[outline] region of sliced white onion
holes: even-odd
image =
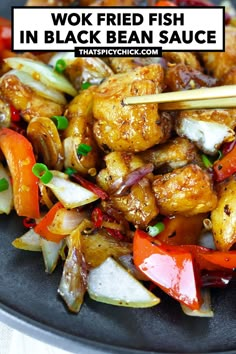
[[[88,293],[91,298],[97,301],[119,306],[142,308],[154,306],[160,302],[160,299],[150,292],[126,270],[112,258],[110,257],[98,267],[91,270],[88,277]]]
[[[77,59],[74,52],[59,52],[57,53],[51,57],[48,63],[50,65],[55,68],[57,61],[61,59],[65,61],[66,65],[70,65],[72,63]]]
[[[23,235],[20,237],[15,239],[12,243],[12,245],[16,248],[29,251],[41,251],[41,237],[36,233],[35,232],[33,228],[32,228]]]
[[[57,265],[60,254],[60,251],[64,245],[64,240],[63,240],[58,243],[52,242],[47,240],[43,238],[41,238],[41,245],[44,261],[45,267],[45,271],[48,273],[52,273]]]
[[[27,58],[17,57],[12,57],[10,58],[4,59],[5,61],[11,68],[19,70],[27,73],[37,80],[41,81],[44,84],[59,91],[64,92],[72,96],[75,96],[77,92],[70,82],[62,75],[59,74],[55,71],[49,66],[41,62],[33,60]]]
[[[104,78],[108,77],[113,74],[113,72],[111,68],[101,59],[96,57],[96,58],[92,57],[78,58],[74,56],[74,52],[70,52],[66,53],[61,52],[56,54],[50,59],[49,64],[55,67],[57,61],[60,59],[64,60],[67,66],[71,65],[74,61],[78,60],[78,65],[81,66],[82,71],[81,74],[81,82],[89,82],[93,84],[99,84]]]
[[[9,214],[13,207],[13,194],[12,187],[9,175],[7,171],[7,168],[6,170],[0,162],[0,181],[3,177],[4,178],[7,180],[8,184],[8,189],[7,189],[4,191],[0,192],[0,214],[5,213],[5,214]]]
[[[17,76],[20,81],[24,84],[28,86],[33,90],[39,94],[41,96],[52,101],[63,105],[67,103],[67,102],[63,94],[60,92],[47,86],[40,81],[36,80],[29,74],[25,72],[18,70],[16,70],[12,69],[5,74],[1,77],[1,81],[5,76],[12,75]]]
[[[74,209],[70,210],[64,209],[64,208],[58,210],[54,218],[52,223],[48,228],[52,233],[62,235],[69,235],[87,216],[88,218],[88,213],[84,211],[82,212],[79,211]]]
[[[189,316],[200,317],[213,317],[214,315],[214,313],[211,308],[211,301],[210,290],[207,288],[203,288],[202,290],[201,288],[201,293],[203,301],[203,302],[199,310],[193,310],[191,309],[187,306],[181,303],[181,307],[184,313]]]
[[[65,208],[73,209],[79,206],[85,205],[90,203],[100,198],[95,194],[78,184],[66,179],[68,177],[66,174],[60,173],[60,176],[55,174],[52,179],[48,184],[47,182],[47,187],[52,191]]]

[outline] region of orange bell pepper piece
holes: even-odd
[[[52,223],[56,214],[59,209],[64,208],[62,204],[59,202],[57,202],[48,212],[36,226],[35,225],[34,231],[42,237],[48,240],[49,241],[56,242],[60,242],[64,237],[65,239],[65,235],[61,235],[52,233],[48,228]]]
[[[38,179],[32,172],[32,167],[36,162],[31,143],[23,136],[15,131],[7,128],[2,128],[0,131],[0,147],[5,157],[12,177],[14,200],[14,206],[16,211],[19,216],[25,216],[31,218],[39,218],[40,214],[39,207]]]

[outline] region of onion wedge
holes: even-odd
[[[95,300],[101,302],[118,306],[121,306],[137,308],[143,308],[155,306],[160,302],[160,299],[150,292],[126,270],[112,258],[110,257],[98,267],[91,270],[88,277],[88,292],[90,297]]]
[[[15,239],[12,243],[13,246],[18,249],[30,251],[41,251],[41,237],[36,233],[35,232],[33,228],[32,228],[20,237]]]
[[[211,303],[210,290],[206,288],[202,288],[201,290],[201,294],[203,302],[199,310],[193,310],[191,309],[187,306],[181,303],[181,307],[184,313],[189,316],[200,317],[213,317],[214,315],[214,313],[211,308]]]
[[[87,273],[85,260],[81,250],[80,233],[81,235],[81,226],[77,227],[67,239],[68,247],[69,248],[68,255],[65,262],[62,276],[59,287],[58,292],[66,303],[69,309],[73,312],[79,312],[81,306],[83,302],[84,295],[86,291]]]
[[[64,240],[63,240],[58,243],[52,242],[45,239],[41,238],[41,245],[44,261],[45,267],[45,271],[50,274],[51,273],[53,272],[57,265],[60,254],[60,251],[64,245]]]
[[[51,181],[46,185],[55,195],[65,208],[71,209],[80,206],[88,204],[100,198],[95,194],[86,189],[78,184],[71,181],[67,179],[68,176],[62,173],[59,175],[54,175]]]
[[[25,72],[18,70],[11,70],[1,77],[1,80],[5,77],[9,75],[13,75],[17,77],[24,84],[28,86],[39,95],[43,97],[59,104],[65,105],[67,102],[63,94],[57,90],[54,89],[47,86],[40,81],[36,80],[29,74]]]
[[[49,87],[56,89],[56,90],[64,92],[72,96],[75,96],[77,92],[69,81],[63,76],[54,71],[51,67],[41,62],[26,58],[18,57],[12,57],[3,60],[12,68],[19,70],[27,73]]]
[[[58,210],[54,218],[52,223],[48,228],[50,232],[61,235],[69,235],[87,216],[88,218],[88,213],[86,212],[81,212],[77,210],[68,210],[64,208]]]
[[[13,207],[13,194],[12,187],[9,175],[7,171],[0,162],[0,179],[4,178],[7,180],[8,184],[8,188],[4,191],[0,192],[0,214],[5,213],[5,214],[9,214]]]

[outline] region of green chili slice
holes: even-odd
[[[55,124],[58,130],[64,130],[68,127],[69,123],[67,118],[64,116],[55,116],[51,117],[51,118]]]
[[[84,82],[83,84],[82,82],[81,89],[81,90],[85,90],[88,89],[91,85],[92,87],[92,84],[88,82]]]
[[[206,168],[211,168],[213,165],[212,161],[210,159],[207,155],[203,154],[202,153],[201,158],[203,163]]]
[[[61,59],[57,60],[57,61],[55,65],[55,71],[59,73],[63,73],[66,68],[66,66],[67,66],[65,61],[66,60]]]
[[[157,235],[163,231],[164,231],[165,227],[165,226],[163,222],[158,222],[156,225],[152,226],[148,226],[147,229],[149,235],[153,237],[157,236]]]
[[[0,181],[0,192],[2,192],[8,189],[9,187],[9,183],[7,179],[5,178],[1,178]]]
[[[80,155],[86,156],[92,149],[93,148],[89,145],[82,143],[80,144],[79,145],[77,149],[77,154]]]
[[[74,169],[70,167],[66,168],[64,172],[68,175],[70,176],[75,173],[76,173],[78,172]]]
[[[37,163],[33,166],[32,170],[33,174],[37,177],[45,184],[49,183],[52,180],[53,176],[52,172],[48,170],[48,168],[45,164],[41,163]]]

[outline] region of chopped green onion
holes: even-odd
[[[78,147],[77,150],[77,154],[80,155],[86,156],[92,149],[93,148],[89,145],[81,143]]]
[[[209,157],[204,154],[202,154],[201,157],[203,163],[206,168],[210,168],[214,165],[213,164]]]
[[[5,178],[1,178],[0,181],[0,192],[2,192],[8,189],[9,187],[9,183],[7,179]]]
[[[37,177],[45,184],[49,183],[52,180],[53,176],[52,172],[48,170],[47,166],[45,164],[41,163],[37,163],[33,166],[32,170],[33,174]]]
[[[217,160],[218,160],[222,159],[223,155],[222,151],[220,150],[218,150],[218,156]]]
[[[66,172],[64,173],[70,176],[75,173],[76,173],[78,172],[74,169],[70,167],[66,168],[64,172]]]
[[[84,82],[83,84],[82,82],[81,89],[82,90],[88,89],[91,85],[92,87],[92,84],[88,82]]]
[[[153,237],[157,236],[157,235],[163,231],[164,231],[165,227],[165,226],[163,222],[158,222],[156,225],[152,226],[148,226],[147,229],[149,235]]]
[[[55,65],[55,71],[59,73],[63,73],[66,68],[66,66],[67,66],[65,61],[66,60],[61,59],[57,60],[57,61]]]
[[[51,118],[55,124],[58,130],[64,130],[68,127],[69,123],[67,118],[64,116],[55,116],[51,117]]]

